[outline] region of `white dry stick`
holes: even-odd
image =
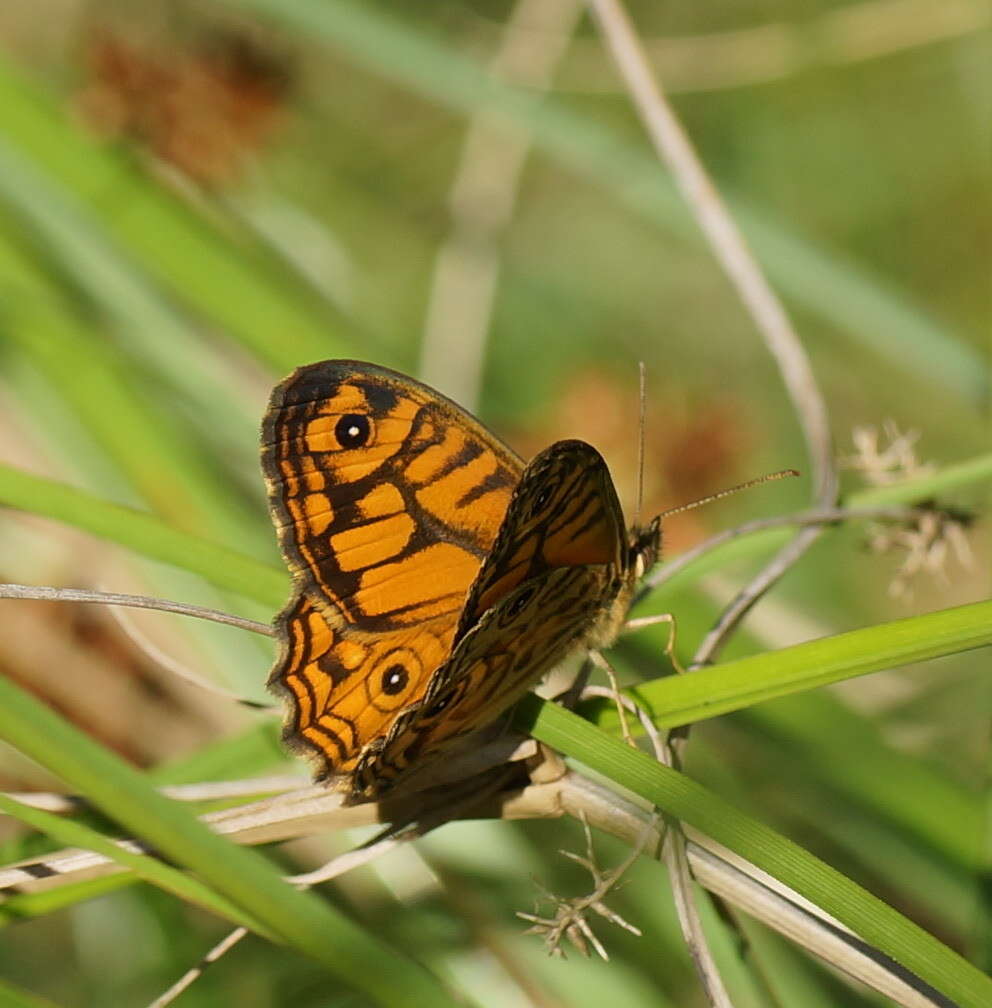
[[[663,857],[671,882],[676,911],[685,941],[708,999],[713,1008],[733,1008],[707,941],[693,896],[692,879],[686,848],[686,841],[680,825],[676,823],[664,833]],[[639,720],[652,745],[656,758],[665,765],[671,767],[673,762],[671,747],[662,736],[646,712],[629,697],[598,687],[587,687],[584,696],[608,696],[620,705],[626,706]],[[646,836],[635,850],[639,852],[646,844]],[[648,824],[654,828],[654,820]]]
[[[197,964],[191,968],[161,995],[149,1004],[148,1008],[166,1008],[170,1005],[196,981],[200,978],[209,966],[218,960],[240,941],[250,933],[246,928],[239,926],[233,930],[207,952]]]
[[[208,781],[182,785],[163,786],[157,789],[159,793],[178,801],[190,802],[217,801],[288,792],[297,790],[308,783],[298,775],[284,774],[229,781]],[[78,814],[91,808],[90,804],[82,797],[47,792],[0,792],[22,804],[55,814],[63,815]]]
[[[523,167],[530,149],[530,135],[518,126],[511,125],[483,105],[469,125],[450,197],[452,229],[437,256],[429,299],[419,371],[425,381],[440,388],[470,411],[477,401],[492,310],[500,269],[499,240],[514,211]],[[582,11],[582,0],[519,0],[504,28],[500,47],[492,63],[492,74],[510,81],[524,79],[531,88],[546,90]]]
[[[828,508],[836,501],[837,486],[827,412],[804,349],[783,308],[762,273],[661,90],[620,0],[587,0],[653,145],[695,216],[714,253],[740,297],[777,364],[804,435],[813,470],[814,498],[819,507]],[[711,662],[731,632],[765,591],[806,551],[822,530],[816,526],[802,529],[733,601],[698,649],[694,665]]]

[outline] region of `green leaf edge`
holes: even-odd
[[[63,818],[33,807],[0,793],[0,811],[23,822],[61,844],[71,847],[78,847],[98,853],[131,870],[139,877],[186,901],[197,904],[218,915],[271,939],[275,937],[259,922],[244,914],[235,904],[219,895],[194,878],[167,865],[155,858],[133,853],[118,846],[98,831],[75,821]]]
[[[11,466],[0,464],[0,504],[63,522],[99,537],[129,548],[140,554],[199,575],[212,584],[274,608],[281,606],[289,594],[289,574],[231,549],[177,530],[146,512],[112,503],[57,481],[33,475]]]

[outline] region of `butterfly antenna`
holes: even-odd
[[[636,503],[633,523],[634,527],[639,527],[643,506],[644,484],[645,449],[646,415],[646,367],[644,361],[639,361],[639,423],[637,469]]]
[[[658,516],[663,519],[673,515],[691,510],[729,496],[743,490],[768,482],[790,477],[797,477],[801,474],[796,469],[786,469],[761,476],[711,494],[692,502],[687,503],[664,511]]]

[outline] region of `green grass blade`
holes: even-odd
[[[18,892],[7,894],[0,906],[0,927],[37,917],[43,917],[75,905],[136,884],[139,880],[132,872],[122,872],[80,882],[64,884],[37,892]]]
[[[205,460],[186,448],[163,419],[149,412],[132,391],[133,387],[108,343],[91,337],[70,315],[41,300],[13,297],[7,291],[8,337],[20,346],[73,410],[78,421],[113,459],[139,498],[172,523],[188,531],[241,540],[234,530],[247,528],[247,524],[224,519],[236,509],[223,506],[224,495],[213,479],[203,479]],[[0,249],[0,268],[5,266]],[[253,526],[257,538],[260,527]]]
[[[265,257],[217,229],[108,146],[88,136],[52,100],[21,77],[8,62],[0,61],[0,128],[11,147],[97,212],[110,241],[100,240],[102,274],[98,277],[86,257],[73,256],[62,264],[76,269],[81,280],[103,285],[105,299],[113,286],[130,294],[135,293],[124,258],[114,254],[114,243],[137,265],[213,326],[235,337],[280,375],[305,362],[347,353],[352,344],[334,333],[347,327],[334,310]],[[33,221],[41,211],[0,177],[0,198]],[[109,206],[123,209],[108,213],[108,194],[114,195]],[[158,301],[156,312],[167,312],[164,302]],[[69,250],[61,239],[55,245],[65,253]],[[72,242],[73,236],[63,231],[60,238]],[[56,228],[60,222],[48,218],[47,223]],[[172,315],[170,324],[180,324],[178,316]]]
[[[39,997],[14,986],[0,979],[0,1008],[59,1008],[56,1003],[47,999]]]
[[[197,880],[167,865],[153,857],[145,857],[123,849],[113,843],[101,833],[84,825],[26,805],[0,793],[0,811],[25,823],[59,843],[72,847],[78,847],[98,853],[131,870],[141,878],[189,902],[194,903],[234,923],[271,938],[263,925],[245,914],[233,903],[216,894]]]
[[[992,453],[942,466],[937,472],[884,486],[862,489],[850,495],[846,503],[853,508],[884,507],[941,497],[956,490],[992,479]]]
[[[690,674],[667,677],[638,685],[629,692],[642,705],[660,728],[674,727],[813,688],[881,670],[992,644],[992,601],[985,601],[868,627],[696,670]],[[616,724],[616,711],[608,702],[592,701],[582,709],[601,726],[611,730]]]
[[[843,795],[894,825],[903,842],[918,837],[927,851],[937,853],[969,876],[984,866],[985,811],[980,796],[930,764],[889,746],[875,725],[859,716],[826,690],[811,694],[785,698],[748,709],[745,719],[752,730],[769,739],[779,739],[787,748],[788,758],[804,767],[809,778],[823,781],[832,791]]]
[[[515,717],[516,725],[550,746],[648,800],[666,812],[715,839],[814,902],[866,940],[964,1008],[983,1008],[992,1002],[992,980],[940,942],[867,891],[775,831],[744,814],[692,780],[593,728],[587,721],[555,705],[532,696],[525,699]]]
[[[271,770],[274,764],[284,764],[288,758],[279,743],[278,721],[274,718],[259,722],[240,734],[214,742],[176,762],[158,766],[148,773],[149,780],[156,785],[198,782],[248,776]],[[77,883],[70,883],[38,892],[11,894],[0,905],[0,926],[28,917],[43,916],[139,881],[131,871]],[[301,776],[301,786],[309,781]]]
[[[280,740],[279,717],[274,714],[231,736],[207,742],[203,747],[176,760],[162,764],[149,771],[149,776],[158,785],[170,785],[229,779],[241,779],[269,772],[276,766],[285,769],[288,762],[292,762]],[[308,783],[309,777],[301,775],[301,785]]]
[[[212,833],[190,810],[159,795],[143,776],[56,716],[52,711],[6,680],[0,679],[0,736],[56,774],[124,828],[152,844],[161,855],[194,871],[202,880],[254,918],[285,943],[321,963],[343,983],[385,1006],[438,1006],[452,1004],[449,994],[419,965],[391,949],[313,895],[289,887],[258,852],[236,846]]]
[[[282,605],[288,595],[288,575],[237,552],[173,529],[152,515],[105,501],[61,483],[35,476],[9,466],[0,465],[0,504],[64,522],[100,537],[127,547],[149,558],[170,564],[199,575],[213,584],[274,608]]]

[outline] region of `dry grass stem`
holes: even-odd
[[[198,618],[231,626],[266,636],[273,636],[273,630],[270,625],[209,608],[155,597],[97,591],[4,583],[0,585],[0,598],[16,598],[49,601],[70,602],[150,609]]]
[[[566,937],[584,956],[589,957],[589,946],[605,961],[609,960],[608,954],[588,923],[587,915],[592,912],[637,936],[641,936],[641,931],[605,905],[603,901],[640,854],[654,832],[654,821],[644,830],[641,843],[636,846],[618,867],[606,873],[597,864],[589,825],[584,815],[581,817],[586,845],[585,857],[562,849],[561,854],[587,870],[592,877],[594,885],[593,891],[583,897],[567,898],[556,896],[537,882],[545,900],[551,902],[554,908],[553,916],[545,917],[535,914],[517,912],[517,916],[533,925],[525,932],[542,935],[549,954],[556,957],[566,958],[562,943]]]
[[[670,823],[664,834],[661,855],[669,875],[677,914],[684,939],[707,997],[714,1008],[733,1008],[708,943],[693,897],[693,882],[686,850],[686,842],[680,823]],[[678,765],[678,752],[673,738],[665,739],[654,725],[647,713],[629,697],[618,695],[613,699],[620,705],[625,706],[637,716],[651,743],[657,760],[667,766]],[[657,824],[657,814],[652,814],[648,824],[653,834]],[[586,691],[590,695],[604,695],[601,689],[594,688]],[[635,849],[643,850],[647,839],[639,839]]]
[[[152,663],[179,680],[220,698],[233,701],[243,706],[258,710],[276,712],[279,708],[273,704],[252,700],[239,695],[206,679],[161,649],[127,616],[125,607],[111,607],[110,612],[122,632],[140,653]]]
[[[813,469],[814,499],[822,508],[834,505],[837,485],[826,406],[815,379],[807,355],[782,306],[767,281],[698,158],[655,77],[624,8],[618,0],[588,0],[632,101],[663,163],[670,169],[677,185],[776,362],[802,430]],[[712,662],[741,620],[766,591],[796,562],[821,533],[816,526],[802,529],[737,596],[696,650],[694,666]]]
[[[532,145],[529,134],[517,126],[511,127],[485,105],[478,110],[469,125],[449,197],[452,218],[450,233],[437,255],[429,296],[419,371],[425,381],[440,388],[470,411],[477,403],[485,351],[501,265],[500,238],[514,213],[523,167]],[[546,90],[582,11],[582,0],[519,0],[505,25],[491,68],[493,75],[514,82],[524,78],[533,90]]]
[[[663,164],[668,168],[718,260],[736,290],[778,366],[803,431],[814,470],[815,498],[822,506],[832,503],[837,493],[827,411],[803,347],[785,311],[764,276],[665,97],[624,8],[618,0],[589,0],[589,4],[633,103]]]

